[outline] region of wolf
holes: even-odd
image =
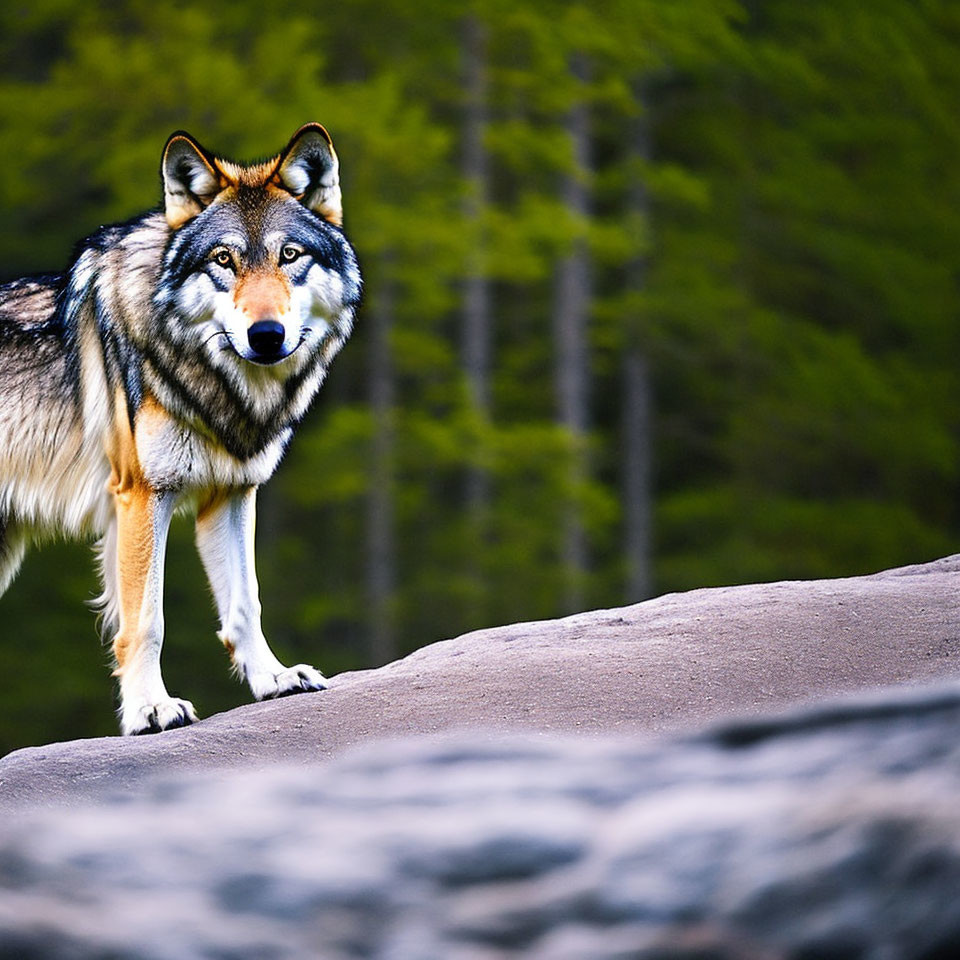
[[[161,675],[164,559],[168,528],[175,511],[194,513],[196,541],[219,615],[221,641],[257,700],[325,687],[324,675],[308,663],[287,667],[276,658],[264,637],[254,559],[256,489],[273,474],[334,358],[351,333],[362,292],[356,253],[343,233],[339,164],[330,136],[320,124],[309,123],[298,130],[284,149],[267,161],[244,165],[213,155],[183,130],[170,135],[161,156],[162,206],[123,224],[104,227],[80,243],[65,273],[23,278],[0,286],[0,595],[8,588],[29,545],[52,534],[95,538],[102,584],[99,602],[119,684],[121,730],[126,735],[160,731],[196,721],[193,703],[168,694]]]

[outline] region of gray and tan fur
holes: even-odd
[[[317,123],[300,128],[283,152],[267,162],[244,167],[213,156],[183,132],[170,137],[163,153],[164,208],[123,224],[104,228],[83,242],[66,274],[27,278],[0,286],[0,594],[11,584],[28,545],[52,533],[97,537],[103,588],[101,604],[113,645],[121,696],[120,721],[124,734],[158,731],[194,721],[193,704],[168,695],[161,676],[163,566],[168,525],[177,509],[196,512],[196,542],[210,581],[221,623],[220,638],[257,699],[324,687],[324,677],[310,665],[284,666],[272,653],[262,633],[253,548],[256,488],[274,473],[294,430],[319,388],[330,363],[351,332],[361,284],[355,253],[342,233],[338,162],[327,132]]]

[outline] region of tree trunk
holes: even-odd
[[[464,20],[463,47],[464,80],[466,85],[463,139],[463,174],[467,187],[465,213],[468,220],[475,228],[488,200],[489,165],[484,139],[488,118],[487,98],[488,94],[486,53],[487,29],[474,14]],[[482,249],[473,246],[468,256],[464,289],[462,338],[462,351],[472,405],[484,417],[489,415],[490,315],[489,283],[484,271]],[[475,229],[471,233],[476,237],[480,232]]]
[[[554,335],[556,354],[555,387],[558,419],[567,429],[571,443],[571,455],[569,481],[573,497],[569,503],[564,521],[563,540],[563,562],[566,573],[565,608],[571,612],[581,609],[584,601],[583,581],[588,565],[587,537],[581,510],[575,499],[588,475],[586,452],[586,436],[589,424],[588,407],[589,353],[587,330],[591,297],[591,264],[586,238],[578,235],[568,255],[560,261],[555,281]],[[571,143],[573,168],[564,178],[562,193],[566,206],[580,224],[590,215],[589,179],[592,169],[589,110],[584,98],[579,96],[568,111],[566,126]],[[571,71],[584,85],[587,78],[586,58],[577,55],[571,63]]]
[[[464,19],[462,40],[463,70],[465,87],[462,171],[467,190],[464,211],[472,241],[465,265],[462,313],[461,350],[471,406],[480,421],[486,423],[490,416],[490,366],[492,329],[490,285],[485,272],[480,221],[489,196],[489,163],[484,138],[488,120],[487,29],[474,13]],[[471,540],[475,543],[483,540],[487,530],[490,495],[490,479],[485,469],[473,463],[467,469],[464,492]],[[470,550],[469,572],[476,588],[476,601],[468,614],[469,621],[479,623],[483,618],[483,588],[481,571],[476,568],[477,551]]]
[[[623,355],[623,420],[622,425],[623,463],[624,545],[627,563],[626,601],[635,602],[651,596],[652,494],[651,486],[652,438],[652,409],[649,367],[643,341],[640,317],[632,317],[626,331],[626,340]],[[642,88],[637,91],[641,110],[634,122],[632,150],[634,160],[640,161],[644,170],[652,157],[646,99]],[[634,181],[629,199],[631,212],[650,222],[649,194],[642,173]],[[641,292],[647,283],[647,256],[640,253],[629,266],[627,281],[630,291]]]
[[[369,332],[369,404],[373,420],[370,486],[367,517],[367,589],[370,607],[368,662],[375,667],[396,659],[398,654],[392,608],[396,582],[395,522],[393,488],[394,442],[393,424],[395,399],[394,373],[389,340],[394,318],[394,288],[392,278],[382,279],[364,317]]]
[[[624,350],[623,367],[623,480],[625,550],[627,562],[626,602],[637,602],[651,596],[651,558],[652,502],[650,488],[651,466],[651,395],[648,365],[644,351],[636,344]]]

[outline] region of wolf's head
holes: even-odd
[[[246,166],[215,157],[184,131],[171,135],[163,152],[164,211],[169,226],[175,231],[165,255],[157,296],[158,305],[180,325],[176,336],[184,349],[203,349],[215,366],[233,366],[235,374],[253,370],[249,364],[272,368],[271,375],[284,379],[303,370],[317,353],[346,339],[360,294],[360,277],[355,255],[340,229],[342,216],[338,161],[330,138],[323,126],[312,122],[299,129],[281,154],[265,162]]]

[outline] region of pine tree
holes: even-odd
[[[585,448],[589,424],[589,352],[587,330],[591,297],[591,264],[585,237],[577,236],[570,250],[557,265],[554,297],[554,339],[556,354],[555,385],[558,420],[567,429],[570,439],[569,487],[572,493],[564,521],[563,557],[567,581],[565,604],[569,612],[575,612],[583,606],[583,582],[588,566],[587,538],[584,522],[577,505],[577,495],[588,473]],[[569,214],[578,223],[585,223],[590,215],[589,180],[592,170],[590,119],[583,93],[579,91],[569,108],[566,124],[571,153],[571,167],[564,177],[562,195]],[[589,80],[587,58],[578,54],[571,59],[571,71],[581,87]]]
[[[486,272],[483,242],[482,219],[489,200],[489,160],[484,140],[488,122],[488,27],[474,11],[464,18],[462,26],[464,89],[462,167],[466,190],[464,214],[471,242],[467,255],[463,285],[462,329],[462,356],[472,412],[483,426],[489,422],[491,411],[490,375],[493,331],[491,284]],[[481,545],[487,534],[487,522],[491,496],[490,479],[484,465],[474,462],[467,467],[465,491],[466,508],[473,541]],[[472,578],[481,577],[481,565],[472,564]]]
[[[622,400],[624,548],[627,567],[626,601],[634,602],[650,597],[652,585],[652,536],[653,514],[652,473],[652,382],[640,318],[633,316],[625,324],[622,368],[623,396]],[[650,197],[644,178],[652,160],[647,112],[641,84],[637,83],[638,114],[633,121],[633,133],[630,153],[638,168],[628,191],[628,208],[640,222],[649,223],[651,219]],[[627,266],[627,289],[639,301],[645,289],[647,277],[646,252],[637,250]]]

